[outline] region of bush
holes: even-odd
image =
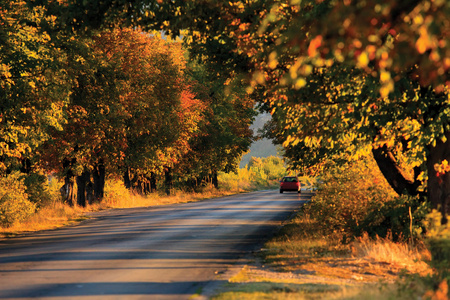
[[[424,223],[426,230],[426,241],[432,257],[430,264],[437,272],[436,272],[434,280],[436,284],[446,280],[449,284],[450,280],[450,223],[443,225],[441,223],[441,213],[434,209],[431,213],[426,216]]]
[[[0,177],[0,226],[5,227],[11,227],[14,223],[23,221],[34,213],[36,209],[36,204],[29,201],[25,186],[23,181],[24,181],[20,173],[16,172],[4,177]]]
[[[255,184],[259,187],[272,187],[278,185],[278,181],[286,174],[286,168],[281,158],[272,156],[265,158],[258,158],[252,157],[248,165],[248,169],[250,173],[249,179]]]
[[[117,206],[122,203],[129,201],[131,193],[129,189],[126,188],[122,180],[107,179],[105,185],[105,195],[103,201],[103,202],[108,204],[109,205],[114,207]]]
[[[26,187],[26,192],[28,196],[29,201],[36,204],[38,208],[39,208],[48,204],[52,201],[52,197],[49,190],[48,178],[44,175],[36,173],[30,173],[24,177],[24,183]]]
[[[223,190],[236,191],[244,191],[255,190],[263,188],[274,188],[278,186],[278,180],[282,178],[286,173],[286,169],[283,160],[278,157],[271,156],[266,158],[260,158],[252,157],[246,167],[238,169],[235,173],[227,173],[219,172],[219,185]]]
[[[335,165],[321,176],[322,183],[318,185],[317,193],[305,207],[306,211],[317,220],[323,230],[329,234],[338,233],[343,236],[345,240],[361,234],[367,228],[362,226],[373,209],[381,209],[387,203],[394,200],[396,194],[390,187],[379,170],[375,162],[370,156],[363,160],[347,163],[344,165]],[[369,222],[370,226],[376,224],[376,222]]]
[[[395,241],[418,237],[423,231],[423,221],[429,211],[428,205],[417,197],[399,196],[393,191],[379,170],[374,160],[369,156],[363,160],[332,167],[322,176],[317,193],[305,208],[321,225],[323,230],[329,233],[338,233],[348,240],[366,233],[371,237],[390,237]]]
[[[405,240],[411,238],[420,238],[420,235],[423,231],[423,221],[430,210],[427,202],[420,202],[419,197],[403,196],[396,196],[394,199],[383,203],[373,203],[372,206],[367,208],[367,214],[364,219],[358,227],[355,234],[359,236],[366,232],[367,232],[370,237],[374,237],[378,236],[383,237],[391,236],[394,241],[401,240]]]

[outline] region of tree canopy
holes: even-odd
[[[151,177],[173,172],[176,177],[203,176],[235,168],[239,156],[247,150],[252,138],[248,128],[253,116],[253,103],[243,93],[235,92],[233,96],[225,96],[217,78],[210,76],[207,81],[199,81],[187,65],[186,52],[179,42],[167,39],[158,32],[145,32],[137,27],[131,29],[128,15],[121,17],[120,3],[116,6],[73,1],[15,1],[1,1],[0,17],[3,25],[0,32],[3,43],[0,47],[1,68],[0,78],[1,90],[0,121],[0,176],[6,176],[18,168],[27,173],[38,169],[56,172],[66,180],[62,190],[70,204],[74,196],[73,189],[75,180],[78,186],[77,204],[84,205],[92,190],[92,177],[96,199],[101,200],[105,174],[122,174],[129,179],[130,187],[149,183]],[[95,13],[106,8],[115,15],[97,22],[95,18],[81,16],[86,13]],[[212,153],[217,156],[211,164],[199,160],[206,156],[213,157]],[[220,136],[229,136],[222,144],[214,142]],[[209,147],[201,150],[196,148],[200,140]],[[212,121],[227,125],[212,129]],[[200,168],[204,171],[191,174],[191,170]],[[227,159],[219,161],[219,154]],[[207,121],[203,118],[212,115]]]
[[[450,184],[450,178],[445,167],[450,157],[448,138],[450,134],[449,115],[450,23],[450,2],[442,0],[430,0],[394,2],[383,0],[351,1],[322,0],[290,1],[273,0],[193,1],[176,0],[168,1],[83,1],[79,0],[53,1],[42,0],[25,3],[18,1],[13,2],[24,11],[24,16],[31,11],[40,12],[46,28],[54,27],[62,35],[92,36],[96,31],[119,26],[140,26],[144,30],[161,30],[173,37],[182,36],[191,57],[207,66],[209,74],[224,84],[224,96],[229,95],[238,87],[246,86],[246,93],[259,102],[262,109],[272,113],[274,120],[270,127],[270,135],[285,146],[288,158],[296,165],[323,163],[325,159],[348,159],[362,152],[371,151],[386,179],[398,193],[419,194],[426,192],[429,201],[444,212]],[[36,30],[37,35],[48,31]],[[29,56],[28,61],[34,61],[34,56]],[[404,171],[405,165],[413,170]]]
[[[262,103],[263,108],[275,115],[274,136],[292,153],[291,160],[300,163],[311,155],[320,159],[344,151],[354,155],[361,151],[372,151],[382,172],[398,193],[418,194],[425,188],[432,206],[444,208],[447,191],[450,187],[450,177],[436,170],[450,158],[448,149],[449,115],[449,25],[450,3],[441,0],[403,1],[398,3],[384,0],[354,1],[277,1],[174,1],[138,2],[132,4],[145,9],[133,15],[133,5],[120,5],[119,11],[123,19],[151,28],[162,29],[175,36],[183,33],[192,55],[203,61],[211,62],[221,76],[248,84],[247,92]],[[414,169],[410,174],[401,169],[406,165]],[[105,21],[114,14],[106,11]]]

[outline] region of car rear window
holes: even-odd
[[[294,177],[285,177],[283,181],[286,182],[297,182],[297,179]]]

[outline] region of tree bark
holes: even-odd
[[[93,174],[93,178],[94,182],[93,186],[94,192],[94,200],[98,202],[102,201],[104,197],[104,193],[105,179],[106,171],[104,165],[102,161],[100,161],[96,166],[94,169]]]
[[[89,177],[85,178],[87,179],[86,188],[86,201],[90,204],[91,204],[95,201],[94,190],[94,185],[89,176]]]
[[[70,206],[73,206],[74,201],[74,191],[73,193],[74,187],[74,177],[67,174],[66,175],[64,179],[65,182],[64,185],[60,188],[60,192],[63,199],[64,203],[66,203]]]
[[[70,161],[70,160],[65,159],[63,162],[63,166],[65,174],[64,183],[64,185],[60,188],[60,192],[62,196],[64,202],[71,206],[73,206],[74,202],[74,175],[72,169],[73,164],[76,163],[74,159]]]
[[[82,171],[84,172],[80,175],[76,176],[77,190],[77,204],[83,207],[87,206],[86,205],[86,189],[88,181],[90,181],[90,172],[86,171]]]
[[[212,181],[213,185],[217,190],[218,188],[218,176],[217,172],[213,172],[212,177]]]
[[[372,149],[373,156],[380,170],[388,182],[397,194],[401,195],[408,194],[414,196],[419,194],[418,189],[420,185],[420,181],[412,179],[409,179],[406,173],[397,163],[395,158],[392,153],[386,146],[381,147]]]
[[[21,160],[21,165],[20,170],[22,173],[29,174],[31,172],[31,168],[32,168],[30,159],[26,158],[25,158]]]
[[[447,140],[445,143],[440,140],[437,141],[435,146],[429,148],[427,159],[428,180],[427,185],[427,197],[433,208],[439,209],[442,215],[441,223],[445,225],[448,221],[447,216],[449,209],[448,204],[449,206],[450,188],[450,177],[448,171],[445,175],[438,176],[434,166],[436,164],[441,164],[444,159],[450,162],[450,133],[446,133]]]
[[[165,191],[167,195],[170,195],[172,187],[172,170],[169,166],[165,171]]]
[[[150,184],[149,179],[150,178],[146,177],[146,181],[144,183],[144,192],[146,195],[150,193],[151,192],[150,188]]]
[[[152,193],[156,192],[157,188],[156,183],[156,176],[154,172],[151,172],[150,179],[150,192]]]
[[[441,223],[445,225],[448,221],[447,216],[449,210],[450,186],[450,173],[438,176],[434,168],[435,164],[441,164],[444,159],[450,162],[450,133],[446,133],[447,141],[443,143],[441,140],[437,141],[435,146],[429,146],[426,164],[428,178],[427,183],[427,201],[431,204],[432,208],[437,209],[441,212],[442,216]],[[373,155],[381,171],[388,182],[391,186],[399,195],[408,194],[413,196],[420,194],[418,190],[421,181],[408,179],[406,175],[398,165],[391,152],[385,146],[376,149],[372,149]],[[416,177],[419,172],[415,172]]]
[[[130,177],[129,168],[127,167],[124,173],[124,177],[123,175],[124,180],[124,184],[127,189],[131,189],[131,182]]]

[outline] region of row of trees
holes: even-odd
[[[122,175],[126,186],[143,193],[154,191],[157,178],[165,178],[166,191],[170,191],[174,177],[184,184],[194,186],[209,177],[217,186],[217,172],[234,170],[239,158],[248,148],[252,140],[252,133],[248,128],[254,116],[253,102],[237,89],[232,93],[224,93],[223,82],[206,66],[196,63],[188,63],[180,43],[161,38],[158,33],[150,34],[137,29],[113,27],[109,28],[91,27],[80,30],[75,17],[68,23],[64,9],[55,9],[55,5],[69,5],[63,2],[31,3],[10,0],[0,2],[1,41],[0,50],[0,174],[5,177],[17,170],[29,175],[39,173],[47,174],[55,172],[65,180],[61,191],[70,205],[76,200],[79,205],[85,205],[87,201],[102,200],[106,174]],[[75,181],[78,189],[74,191]]]
[[[398,194],[419,195],[422,200],[441,210],[443,223],[447,222],[446,214],[450,192],[450,177],[448,165],[450,158],[450,59],[450,2],[437,0],[405,1],[396,2],[381,0],[353,1],[309,0],[305,1],[285,0],[175,1],[137,2],[148,9],[128,20],[153,28],[160,26],[176,36],[182,30],[188,30],[185,40],[193,54],[200,58],[206,58],[215,65],[219,61],[221,74],[239,83],[243,81],[248,85],[247,92],[260,102],[263,109],[272,113],[274,121],[268,128],[268,135],[286,147],[286,155],[294,165],[319,170],[330,160],[348,160],[367,153],[372,154],[386,179]],[[121,5],[121,12],[130,12],[134,8]]]
[[[399,194],[419,194],[436,208],[440,207],[446,223],[445,215],[447,198],[450,193],[450,176],[448,172],[450,124],[449,96],[450,42],[449,23],[450,5],[449,1],[429,0],[396,2],[381,0],[353,1],[310,0],[302,1],[269,0],[195,1],[174,0],[168,1],[119,1],[115,0],[89,1],[78,0],[52,1],[31,1],[29,7],[19,1],[7,2],[3,7],[20,6],[33,8],[27,21],[16,26],[19,31],[31,25],[33,39],[17,33],[17,45],[35,44],[33,55],[30,51],[22,51],[27,60],[18,60],[21,72],[14,75],[2,64],[3,77],[14,78],[20,76],[24,89],[17,84],[9,88],[27,92],[25,99],[34,99],[33,85],[40,83],[25,78],[45,75],[46,85],[67,94],[65,99],[45,92],[39,105],[44,108],[71,97],[70,90],[59,84],[58,79],[72,75],[53,66],[58,60],[47,58],[57,57],[61,60],[79,63],[67,48],[73,44],[67,35],[76,33],[81,36],[90,35],[98,29],[114,26],[140,26],[144,29],[161,30],[174,37],[182,35],[191,56],[206,64],[220,86],[224,84],[223,95],[233,96],[233,92],[246,85],[246,92],[261,103],[261,108],[272,113],[274,120],[267,133],[286,147],[286,154],[293,164],[317,168],[328,160],[347,160],[370,151],[388,181]],[[2,22],[6,24],[2,38],[17,30],[10,24],[22,7],[14,7],[12,16],[2,16]],[[50,120],[59,121],[57,113],[49,119],[36,114],[34,121],[48,127]],[[22,151],[19,146],[13,150],[3,147],[8,156],[14,156],[14,151]],[[65,40],[55,47],[35,48]],[[21,129],[14,126],[11,139]],[[12,55],[21,49],[12,45]],[[31,19],[39,17],[46,22],[35,22]],[[44,26],[47,30],[40,30],[34,25]],[[65,53],[56,57],[52,51]],[[43,135],[42,130],[29,135]],[[204,144],[199,136],[197,143]],[[213,98],[219,94],[208,93]],[[19,116],[24,106],[19,106]]]

